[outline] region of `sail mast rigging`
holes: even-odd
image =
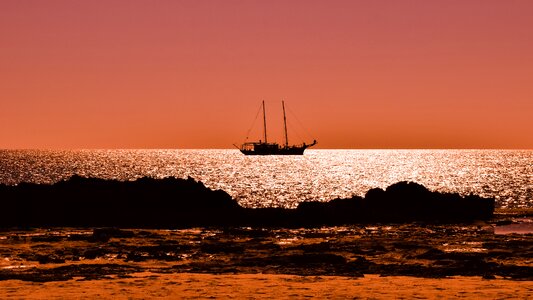
[[[267,142],[267,131],[266,120],[265,103],[263,99],[262,103],[263,109],[263,113],[264,129],[264,140],[266,144]]]
[[[283,115],[284,125],[285,141],[285,147],[288,147],[289,143],[288,142],[287,125],[286,120],[286,115],[285,110],[284,101],[282,101]]]
[[[265,102],[263,99],[261,107],[263,111],[263,121],[264,137],[264,141],[260,140],[257,142],[247,142],[243,143],[240,147],[235,145],[243,154],[248,155],[303,155],[304,150],[317,144],[316,140],[309,144],[304,143],[297,145],[289,145],[288,140],[288,132],[287,127],[286,112],[285,108],[284,101],[282,101],[283,116],[285,140],[284,146],[274,142],[268,143],[267,136],[266,111],[265,106]],[[257,119],[259,111],[256,116]]]

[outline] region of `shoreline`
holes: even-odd
[[[3,191],[19,200],[20,209],[12,209],[11,221],[30,220],[18,229],[0,225],[0,287],[5,287],[5,297],[47,298],[59,295],[69,298],[132,298],[181,296],[185,297],[212,296],[224,298],[257,295],[301,298],[305,296],[383,298],[409,296],[433,297],[440,294],[447,298],[467,295],[488,298],[506,297],[531,294],[533,278],[533,234],[526,228],[523,235],[514,233],[521,220],[531,220],[533,209],[512,210],[494,209],[494,199],[433,192],[415,183],[400,182],[385,189],[372,189],[363,198],[335,199],[329,202],[306,202],[296,209],[253,209],[240,207],[226,192],[209,190],[199,181],[170,178],[159,180],[144,178],[132,183],[76,177],[56,185],[44,186],[25,184]],[[32,208],[32,214],[24,215],[24,204]],[[393,216],[405,214],[409,217],[398,220]],[[509,234],[497,234],[503,227]],[[45,199],[53,202],[40,201],[44,191]]]
[[[531,231],[531,222],[513,223],[512,218],[505,217],[492,223],[479,222],[472,224],[380,224],[320,227],[316,228],[202,227],[183,229],[134,229],[98,228],[90,230],[86,228],[37,228],[30,230],[0,230],[0,281],[18,279],[34,282],[51,282],[83,278],[95,280],[104,280],[110,276],[127,277],[134,273],[150,271],[154,273],[255,274],[261,273],[318,276],[330,275],[360,277],[364,274],[372,274],[384,276],[410,276],[414,278],[444,278],[452,276],[479,276],[487,279],[504,278],[508,280],[533,280],[533,233],[529,231],[522,234],[516,233],[516,225],[527,225]]]
[[[409,297],[428,298],[441,297],[447,299],[453,298],[506,299],[527,299],[533,292],[533,281],[514,281],[499,279],[486,280],[479,277],[465,277],[461,276],[442,279],[417,278],[401,276],[382,277],[366,274],[362,277],[322,276],[307,276],[259,274],[220,275],[189,273],[165,274],[143,273],[134,273],[131,278],[111,278],[103,280],[85,280],[77,279],[39,284],[14,280],[0,281],[0,298],[22,298],[26,299],[63,298],[89,299],[93,298],[108,299],[178,298],[260,298],[264,297],[275,298],[363,298],[384,299]]]

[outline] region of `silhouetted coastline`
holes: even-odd
[[[90,227],[169,228],[178,228],[202,226],[309,226],[336,225],[381,222],[402,223],[406,222],[455,223],[491,219],[494,211],[494,199],[472,195],[464,197],[458,194],[433,192],[421,185],[410,182],[401,182],[391,185],[385,190],[376,188],[368,191],[364,198],[356,196],[345,199],[335,199],[328,202],[303,202],[296,209],[274,208],[243,208],[224,191],[207,189],[202,183],[190,178],[186,179],[168,178],[161,179],[141,178],[134,181],[120,181],[74,176],[69,179],[49,185],[28,183],[22,183],[16,186],[0,185],[0,200],[6,213],[0,221],[0,227],[50,227],[57,226]]]

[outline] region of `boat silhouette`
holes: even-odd
[[[317,144],[316,140],[309,144],[304,143],[296,145],[289,145],[288,138],[286,117],[284,101],[282,101],[283,116],[284,126],[284,133],[285,143],[281,145],[275,142],[269,143],[267,137],[266,115],[265,108],[265,104],[262,100],[263,122],[263,126],[264,140],[261,140],[253,142],[247,142],[243,143],[240,147],[235,145],[243,154],[248,155],[303,155],[304,150]]]

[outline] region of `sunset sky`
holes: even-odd
[[[281,99],[294,114],[288,114],[290,126],[289,138],[295,143],[318,139],[317,148],[533,148],[533,1],[467,1],[285,1],[69,1],[34,1],[0,0],[0,148],[231,148],[233,143],[242,143],[264,98],[266,102],[271,136],[281,142]],[[261,138],[257,120],[251,138]]]

